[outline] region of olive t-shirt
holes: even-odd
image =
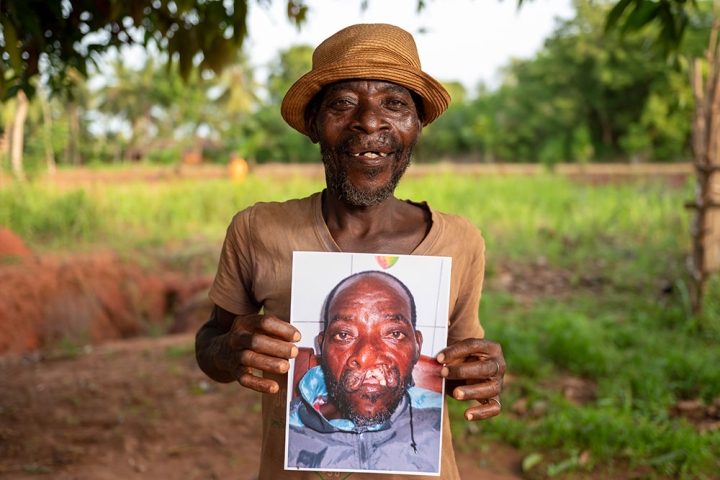
[[[290,315],[292,260],[294,251],[340,252],[325,223],[321,212],[322,193],[316,193],[307,198],[281,202],[258,203],[236,214],[228,228],[221,254],[218,270],[209,294],[212,301],[221,308],[239,315],[256,313],[263,307],[265,313],[289,322]],[[484,241],[479,230],[469,221],[459,216],[437,212],[423,202],[414,204],[430,211],[432,224],[428,233],[411,255],[452,256],[448,345],[473,337],[482,337],[484,332],[479,322],[478,311],[484,274]],[[335,479],[337,474],[319,472],[283,470],[286,416],[287,375],[266,374],[267,378],[275,379],[282,388],[278,394],[263,394],[262,402],[263,438],[261,465],[258,480],[302,480]],[[442,437],[441,476],[351,473],[338,477],[353,480],[381,479],[386,480],[459,479],[452,444],[447,408],[445,408]],[[397,252],[375,252],[390,254]]]

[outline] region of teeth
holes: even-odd
[[[380,152],[379,153],[373,152],[360,152],[362,153],[353,154],[353,156],[364,156],[369,158],[386,157],[388,153],[384,153]]]

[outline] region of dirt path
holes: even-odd
[[[11,480],[43,477],[57,480],[194,479],[232,478],[239,480],[254,480],[260,449],[260,413],[259,396],[236,385],[220,385],[208,380],[195,364],[192,333],[158,338],[140,338],[109,343],[76,355],[60,354],[54,358],[41,359],[15,356],[0,356],[0,478]],[[522,455],[508,447],[489,443],[485,452],[469,451],[456,444],[463,480],[515,480],[524,478],[516,473]]]
[[[214,164],[186,165],[179,164],[168,166],[140,166],[126,165],[120,169],[94,169],[86,167],[59,170],[54,176],[42,175],[35,181],[43,181],[58,185],[69,186],[140,181],[151,183],[172,181],[180,179],[209,179],[228,178],[230,174],[227,165]],[[590,183],[603,183],[644,178],[665,178],[676,186],[683,185],[686,179],[694,174],[691,163],[592,163],[588,164],[568,163],[555,165],[554,173]],[[406,176],[418,176],[437,175],[446,172],[457,174],[478,176],[499,175],[538,175],[547,171],[546,167],[540,164],[506,163],[463,163],[442,162],[429,164],[411,164]],[[251,174],[262,177],[283,178],[300,176],[304,178],[324,179],[322,163],[299,164],[277,163],[268,163],[250,166]],[[0,186],[14,182],[11,177],[0,171]]]

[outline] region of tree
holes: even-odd
[[[243,154],[259,162],[276,161],[282,159],[293,162],[314,162],[319,158],[317,147],[310,142],[306,137],[301,136],[285,123],[280,114],[280,104],[285,93],[296,79],[310,70],[312,63],[312,57],[313,47],[301,45],[290,47],[279,52],[277,59],[270,66],[270,72],[266,83],[268,87],[268,101],[255,112],[242,127],[243,136],[247,139],[241,147]]]
[[[285,94],[297,79],[312,69],[312,55],[315,47],[307,45],[295,45],[281,51],[277,59],[271,64],[267,84],[271,103],[279,106]]]
[[[159,111],[153,107],[167,108],[175,100],[169,92],[161,87],[159,81],[167,77],[157,68],[155,59],[150,57],[140,69],[136,70],[128,67],[120,57],[112,63],[113,77],[111,81],[101,89],[98,108],[101,112],[116,115],[122,120],[127,122],[131,130],[125,157],[130,159],[134,154],[134,147],[139,144],[149,139],[160,120],[157,115]]]
[[[162,160],[167,161],[181,157],[180,146],[191,148],[200,156],[202,147],[198,138],[201,132],[210,136],[219,132],[227,118],[232,103],[219,105],[211,99],[210,92],[221,89],[220,98],[227,92],[228,84],[233,78],[232,73],[237,70],[238,66],[226,70],[225,76],[202,78],[194,74],[184,83],[176,71],[177,65],[169,72],[159,64],[163,61],[156,56],[149,56],[140,68],[131,68],[120,58],[111,63],[113,72],[104,79],[105,83],[97,92],[98,109],[105,115],[123,123],[129,133],[124,158],[135,160],[143,158],[152,144],[167,146],[172,146],[175,151],[167,153]],[[241,89],[250,85],[240,84],[236,86]],[[182,138],[191,138],[190,142],[182,142]]]
[[[42,0],[3,0],[0,4],[0,98],[6,100],[18,95],[19,107],[14,124],[13,164],[18,175],[22,173],[23,130],[25,101],[33,98],[36,86],[35,79],[41,75],[46,77],[49,88],[53,94],[70,92],[75,82],[71,72],[79,72],[82,77],[87,78],[90,65],[95,64],[102,54],[113,48],[129,45],[155,46],[158,51],[166,53],[168,72],[176,61],[182,79],[188,80],[192,70],[209,71],[219,74],[227,64],[233,61],[241,50],[247,31],[246,23],[248,0],[113,0],[109,1],[81,0],[46,1]],[[302,0],[287,0],[287,16],[299,26],[304,22],[307,9]]]
[[[202,72],[207,70],[219,74],[225,66],[237,57],[247,33],[246,23],[248,0],[117,0],[107,1],[85,0],[69,0],[48,2],[44,0],[3,0],[0,4],[0,97],[12,97],[21,89],[31,98],[34,91],[33,79],[41,74],[47,75],[51,90],[57,93],[70,87],[74,81],[67,73],[73,68],[87,78],[89,65],[94,64],[101,54],[124,45],[155,46],[158,51],[167,53],[168,66],[177,61],[181,76],[186,80],[195,67]],[[289,19],[299,25],[304,22],[307,9],[303,0],[287,0],[287,14]]]
[[[548,38],[535,59],[514,62],[507,70],[507,79],[502,91],[505,100],[505,123],[511,123],[513,133],[528,152],[536,152],[541,161],[549,163],[589,157],[582,152],[591,151],[594,158],[601,160],[634,159],[672,160],[684,157],[688,145],[689,129],[687,119],[690,109],[691,93],[688,87],[678,80],[680,73],[668,68],[665,56],[657,49],[648,46],[653,32],[622,35],[615,31],[604,32],[605,19],[609,8],[576,0],[576,17],[558,22],[557,28]],[[663,119],[653,118],[657,113],[663,114]]]
[[[710,275],[720,272],[720,147],[720,55],[720,1],[713,0],[711,14],[694,0],[618,0],[607,19],[607,30],[618,29],[623,32],[646,29],[654,24],[659,25],[659,31],[656,40],[670,58],[677,53],[685,40],[692,20],[699,27],[710,26],[710,35],[704,55],[688,59],[690,82],[695,96],[695,108],[692,118],[692,142],[696,177],[695,200],[685,205],[694,211],[691,225],[692,249],[688,263],[691,276],[691,302],[694,313],[702,312],[704,292]]]
[[[23,179],[25,175],[22,162],[23,141],[24,131],[23,127],[29,108],[29,101],[24,91],[20,91],[17,95],[17,102],[18,104],[12,127],[11,148],[11,159],[12,171],[17,178]]]

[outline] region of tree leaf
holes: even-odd
[[[14,97],[20,89],[20,85],[19,84],[15,84],[8,88],[4,98],[4,100],[8,100]]]
[[[633,0],[620,0],[611,10],[608,14],[606,19],[605,30],[607,32],[614,28],[617,24],[620,19],[627,8]]]
[[[656,17],[657,17],[660,10],[661,4],[650,0],[636,0],[636,6],[632,12],[628,16],[621,29],[622,33],[639,30],[644,27]]]

